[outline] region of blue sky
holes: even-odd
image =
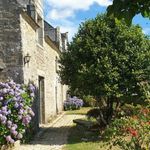
[[[61,32],[69,32],[69,38],[70,40],[77,31],[80,23],[85,21],[86,19],[93,18],[99,13],[104,13],[106,10],[107,6],[111,4],[112,3],[111,0],[67,0],[44,0],[44,6],[45,20],[55,27],[58,26],[60,26]],[[134,17],[133,22],[134,24],[138,24],[143,28],[143,32],[146,34],[150,35],[150,20],[148,19],[143,18],[141,15],[136,15],[138,16]]]

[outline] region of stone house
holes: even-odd
[[[59,77],[57,73],[58,67],[58,60],[61,53],[67,49],[67,33],[60,33],[59,27],[55,28],[53,27],[45,21],[44,22],[44,17],[42,0],[0,0],[0,81],[4,81],[10,78],[19,83],[24,83],[26,84],[31,81],[35,84],[38,90],[36,99],[34,105],[34,110],[36,114],[35,120],[34,120],[38,128],[39,124],[48,122],[50,118],[54,117],[55,115],[63,110],[63,102],[66,98],[67,86],[60,83]]]

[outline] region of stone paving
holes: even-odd
[[[82,115],[70,115],[64,114],[60,116],[55,120],[51,123],[49,124],[47,124],[42,127],[44,129],[33,139],[35,140],[31,141],[31,144],[25,145],[21,145],[20,150],[61,150],[63,146],[67,143],[67,139],[70,127],[73,125],[73,119],[77,119],[85,117]]]

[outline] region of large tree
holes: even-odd
[[[133,94],[138,94],[139,98],[142,94],[141,91],[141,83],[147,83],[149,80],[150,53],[150,41],[146,38],[142,32],[141,28],[138,26],[132,26],[130,27],[125,24],[120,22],[116,23],[113,18],[109,18],[105,15],[98,15],[95,19],[87,20],[86,22],[82,23],[76,35],[73,39],[73,41],[69,44],[68,51],[62,54],[60,61],[61,65],[61,69],[60,74],[62,81],[66,84],[70,86],[73,91],[77,91],[85,95],[93,95],[98,101],[102,98],[107,98],[108,106],[112,108],[113,101],[117,99],[124,99],[127,97],[132,97]]]
[[[150,20],[150,0],[113,0],[113,4],[111,5],[107,8],[108,14],[108,15],[112,15],[118,18],[119,19],[124,18],[127,23],[130,24],[131,24],[132,20],[135,15],[140,14],[144,17],[148,17]]]

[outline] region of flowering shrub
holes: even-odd
[[[31,84],[27,85],[29,86],[18,84],[14,83],[16,82],[11,81],[3,83],[1,81],[0,84],[0,145],[12,144],[13,143],[17,140],[21,139],[23,138],[23,134],[31,121],[31,119],[34,115],[34,113],[31,108],[32,102],[34,97],[35,87]]]
[[[71,98],[67,98],[69,99],[65,101],[64,104],[64,109],[67,110],[71,110],[80,109],[83,105],[83,100],[80,99],[74,96],[73,98],[69,97]]]
[[[149,150],[150,148],[150,110],[149,108],[141,107],[133,107],[131,108],[135,110],[128,110],[128,112],[131,112],[131,115],[126,116],[125,113],[122,118],[116,119],[115,119],[111,125],[106,130],[104,134],[106,138],[109,142],[108,143],[113,145],[117,145],[120,146],[121,149],[128,150]]]

